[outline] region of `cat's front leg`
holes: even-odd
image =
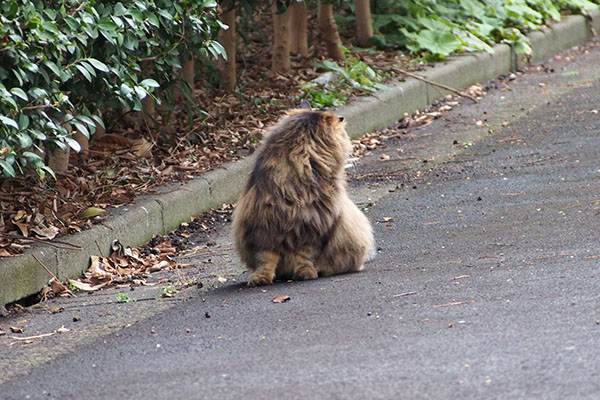
[[[296,252],[295,257],[296,264],[293,277],[291,278],[294,280],[304,280],[315,279],[318,277],[318,273],[313,264],[314,252],[311,248],[305,248],[307,249],[302,249]]]
[[[280,256],[278,253],[271,251],[261,251],[256,254],[256,261],[257,269],[249,278],[247,285],[251,287],[267,285],[272,284],[275,277],[275,273]]]

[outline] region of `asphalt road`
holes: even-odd
[[[218,399],[478,399],[483,398],[600,399],[600,184],[600,47],[573,51],[511,80],[497,81],[478,105],[463,101],[424,128],[386,131],[390,138],[351,168],[351,193],[373,222],[379,252],[363,272],[298,283],[281,283],[265,288],[245,288],[246,275],[235,276],[221,287],[206,291],[188,289],[180,301],[167,304],[150,302],[144,307],[156,310],[136,316],[135,304],[108,305],[89,314],[107,320],[129,312],[134,324],[115,324],[101,335],[64,334],[23,346],[0,336],[0,358],[10,359],[0,391],[1,399],[45,398]],[[216,270],[238,262],[227,256],[210,260]],[[25,313],[26,325],[58,317]],[[217,242],[229,242],[227,225],[214,235]],[[291,297],[286,303],[273,303],[273,298],[283,295]],[[3,327],[20,321],[1,322]],[[201,262],[200,256],[187,262]],[[78,313],[86,313],[80,303]]]

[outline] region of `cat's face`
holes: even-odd
[[[334,137],[336,141],[342,149],[345,155],[351,154],[352,149],[352,145],[349,137],[345,129],[345,121],[343,117],[336,115],[332,113],[326,112],[323,115],[324,119],[328,125],[328,130]]]

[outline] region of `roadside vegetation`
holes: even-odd
[[[83,1],[6,0],[0,4],[0,226],[0,256],[18,255],[33,241],[45,241],[80,230],[101,218],[106,208],[127,204],[136,196],[166,182],[183,179],[249,153],[259,142],[261,129],[304,98],[318,108],[340,106],[356,96],[386,89],[386,82],[400,75],[399,70],[416,70],[460,52],[483,51],[492,53],[494,43],[509,43],[525,58],[532,53],[526,34],[574,13],[584,14],[598,7],[600,0],[399,0],[313,1],[197,0],[175,1],[159,0]]]

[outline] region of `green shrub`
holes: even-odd
[[[434,59],[444,58],[457,51],[472,51],[477,50],[492,52],[491,44],[505,42],[514,45],[517,53],[527,55],[531,53],[527,32],[541,28],[547,20],[561,20],[560,11],[567,8],[580,12],[599,7],[588,0],[578,0],[574,1],[558,0],[450,0],[441,1],[421,0],[383,0],[376,2],[377,6],[373,11],[374,29],[381,34],[373,38],[374,44],[383,47],[396,47],[405,48],[416,54],[424,54],[427,58]]]
[[[141,100],[150,95],[158,88],[165,89],[180,82],[176,72],[181,66],[181,56],[191,51],[199,57],[217,56],[224,53],[223,48],[214,40],[219,24],[216,18],[216,0],[168,1],[164,0],[80,1],[7,0],[0,3],[0,166],[5,177],[11,177],[24,173],[27,168],[33,168],[43,177],[46,172],[51,172],[40,155],[43,148],[50,150],[71,148],[77,152],[80,147],[67,125],[89,137],[102,122],[98,115],[99,111],[123,107],[141,110]]]

